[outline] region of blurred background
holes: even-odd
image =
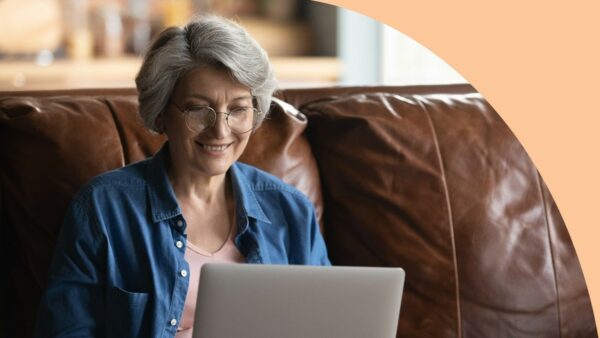
[[[209,12],[232,18],[240,22],[269,53],[281,88],[341,85],[401,85],[462,83],[467,82],[444,62],[425,48],[396,30],[355,12],[308,0],[47,0],[0,0],[0,90],[23,90],[112,87],[134,87],[134,78],[141,63],[141,57],[154,35],[169,26],[183,24],[194,15]]]

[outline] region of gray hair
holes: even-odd
[[[164,126],[158,125],[157,119],[166,108],[177,80],[187,72],[203,65],[221,65],[227,68],[236,80],[250,89],[260,113],[254,119],[254,129],[260,125],[268,112],[272,95],[277,85],[267,54],[245,29],[233,21],[214,15],[203,15],[194,18],[183,27],[171,27],[166,29],[155,38],[145,55],[141,68],[135,80],[138,91],[139,112],[144,124],[151,132],[164,133]]]

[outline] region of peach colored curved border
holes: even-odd
[[[362,13],[396,28],[430,49],[453,67],[480,91],[502,116],[529,153],[548,185],[567,225],[583,269],[592,301],[597,327],[600,327],[600,265],[594,260],[600,256],[600,149],[600,43],[600,21],[596,20],[600,9],[600,1],[549,2],[540,0],[526,1],[510,0],[490,2],[458,0],[446,1],[325,0],[321,1]]]

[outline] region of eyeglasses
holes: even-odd
[[[169,101],[183,114],[187,126],[189,130],[195,133],[199,133],[207,130],[214,126],[217,119],[217,114],[224,114],[228,128],[230,129],[232,133],[239,134],[246,133],[253,129],[254,114],[261,114],[258,109],[251,107],[235,107],[226,112],[217,112],[209,106],[205,105],[194,105],[181,109],[174,101]]]

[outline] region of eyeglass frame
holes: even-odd
[[[179,105],[175,102],[173,100],[169,100],[169,103],[173,104],[180,112],[183,116],[187,127],[189,131],[196,132],[204,132],[208,130],[213,127],[217,122],[217,115],[221,114],[225,115],[226,124],[231,132],[238,135],[247,133],[255,129],[254,117],[254,113],[260,115],[262,112],[258,109],[254,107],[238,107],[230,109],[226,112],[219,112],[217,111],[209,105],[191,105],[181,109]],[[252,109],[253,113],[253,119],[252,126],[249,130],[242,132],[236,132],[230,127],[229,122],[229,117],[232,110],[238,108],[247,108]],[[188,121],[189,111],[192,107],[198,107],[207,108],[214,113],[214,122],[209,126],[199,131],[192,127],[190,125]],[[255,99],[253,96],[253,102]]]

